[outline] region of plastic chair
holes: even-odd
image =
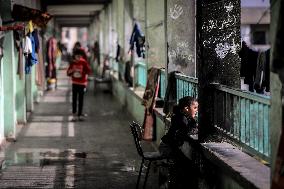
[[[140,166],[139,173],[136,185],[136,189],[138,189],[143,166],[146,161],[148,161],[148,164],[144,182],[143,187],[143,189],[146,187],[146,184],[149,172],[151,165],[152,162],[155,161],[166,159],[168,159],[168,157],[162,156],[158,151],[156,152],[144,152],[141,145],[140,141],[142,140],[142,131],[141,127],[138,123],[134,122],[133,121],[130,125],[131,131],[134,138],[134,140],[136,147],[138,153],[142,159]]]

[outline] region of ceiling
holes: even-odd
[[[42,3],[42,8],[49,13],[54,16],[55,21],[62,27],[79,27],[88,26],[91,22],[94,16],[95,15],[99,13],[105,6],[107,4],[111,2],[111,0],[43,0]]]

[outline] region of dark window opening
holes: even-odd
[[[266,39],[266,32],[264,31],[256,31],[254,32],[253,33],[253,44],[259,45],[263,45],[267,44]]]

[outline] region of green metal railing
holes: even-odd
[[[185,96],[191,96],[195,98],[199,97],[198,96],[198,79],[193,77],[186,76],[182,74],[176,74],[176,78],[177,92],[177,101]]]
[[[166,80],[165,69],[161,69],[160,76],[160,81],[159,92],[158,97],[162,99],[166,98],[165,97],[166,89]]]
[[[270,97],[265,96],[230,88],[217,84],[213,84],[214,104],[213,110],[214,114],[214,126],[224,137],[235,143],[252,155],[258,156],[264,160],[269,161],[270,153],[270,138],[269,123],[270,117],[269,113],[270,109]],[[177,94],[177,101],[184,96],[190,96],[198,98],[198,82],[197,78],[194,78],[180,74],[176,74]]]
[[[268,162],[270,155],[270,143],[269,120],[270,98],[257,94],[229,88],[224,86],[214,84],[214,125],[217,130],[237,143],[242,147],[248,152],[252,154],[262,158]]]
[[[136,63],[135,64],[135,85],[138,86],[146,87],[147,77],[147,71],[146,64],[142,62],[138,62]]]

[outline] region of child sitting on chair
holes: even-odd
[[[179,101],[178,105],[174,107],[173,111],[173,115],[171,119],[171,125],[168,132],[162,137],[162,141],[161,145],[165,145],[170,146],[171,150],[175,150],[179,148],[184,142],[184,141],[188,140],[189,135],[196,134],[197,134],[198,130],[197,125],[196,118],[198,111],[198,103],[196,99],[192,97],[188,96],[186,96],[179,100]]]
[[[173,172],[175,173],[170,173],[172,179],[170,183],[172,188],[187,188],[188,183],[188,179],[184,175],[190,175],[193,170],[194,170],[192,162],[188,158],[183,152],[182,148],[184,141],[188,141],[190,135],[197,134],[198,130],[196,118],[198,111],[198,104],[197,100],[189,96],[187,96],[181,99],[180,98],[178,105],[174,107],[173,111],[173,115],[171,118],[171,125],[167,133],[160,139],[162,140],[159,149],[160,153],[165,156],[170,158],[174,161]],[[196,181],[196,179],[193,179],[194,176],[192,176],[192,182]]]

